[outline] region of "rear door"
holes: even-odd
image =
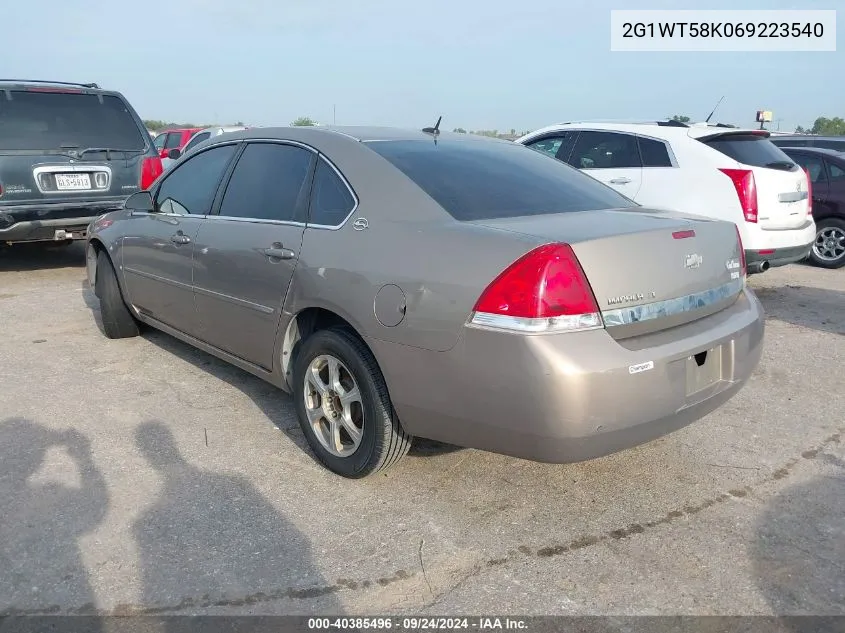
[[[697,139],[737,162],[739,168],[749,169],[753,172],[756,184],[758,208],[758,223],[762,230],[777,230],[800,229],[807,225],[808,190],[806,174],[793,160],[767,138],[767,133],[742,131],[721,133]]]
[[[154,194],[157,211],[152,213],[133,212],[126,222],[125,235],[122,242],[122,265],[128,301],[144,313],[183,332],[194,335],[198,327],[192,289],[192,267],[196,235],[205,216],[210,212],[221,181],[236,152],[237,145],[231,144],[210,149],[194,156],[182,163],[163,179]]]
[[[636,201],[642,182],[642,167],[636,135],[609,131],[597,131],[583,130],[578,136],[568,161],[572,165],[631,199]]]
[[[218,213],[204,222],[197,236],[194,265],[194,292],[201,325],[199,338],[218,348],[265,369],[272,369],[275,337],[285,296],[298,260],[308,208],[309,195],[316,153],[299,145],[274,142],[254,142],[246,145],[226,186]]]

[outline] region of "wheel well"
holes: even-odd
[[[332,311],[322,308],[312,307],[300,311],[289,323],[283,340],[281,356],[282,373],[288,386],[292,383],[292,374],[294,361],[300,348],[300,343],[306,339],[315,332],[337,326],[344,326],[357,336],[364,343],[363,339],[351,323]]]

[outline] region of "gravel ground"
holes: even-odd
[[[845,613],[845,464],[842,359],[845,354],[845,273],[795,265],[750,278],[768,314],[764,358],[748,386],[722,409],[689,427],[648,445],[580,465],[545,465],[423,441],[398,468],[364,481],[343,481],[317,465],[305,447],[289,397],[261,381],[158,332],[123,341],[109,341],[99,331],[97,300],[87,288],[81,244],[62,249],[15,248],[0,252],[0,563],[0,613],[299,613],[706,614]]]

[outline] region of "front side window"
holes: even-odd
[[[165,145],[165,149],[169,149],[178,148],[181,144],[182,136],[182,132],[172,132],[168,134]]]
[[[200,153],[177,166],[163,181],[156,195],[157,209],[163,213],[169,213],[199,215],[206,215],[210,212],[219,183],[236,149],[237,145],[227,145],[214,148]]]
[[[547,137],[540,140],[528,143],[527,146],[531,148],[542,152],[554,157],[556,157],[564,141],[563,137]]]
[[[381,141],[366,142],[367,146],[393,165],[438,203],[443,209],[459,221],[553,214],[578,211],[615,208],[629,208],[637,205],[612,189],[561,162],[519,144],[492,141],[446,139],[435,142],[426,140]]]
[[[314,154],[302,147],[275,143],[251,143],[246,148],[239,159],[227,186],[219,212],[219,216],[278,221],[305,221],[310,175]]]
[[[839,166],[832,163],[828,163],[830,171],[830,177],[832,181],[836,181],[841,182],[845,181],[845,170]]]
[[[194,136],[185,147],[183,153],[186,153],[195,147],[202,142],[206,140],[210,137],[210,132],[203,132]]]
[[[324,160],[320,160],[317,165],[314,178],[309,224],[328,226],[336,226],[342,223],[349,215],[355,206],[355,200],[346,185],[332,168]]]
[[[636,139],[633,135],[599,131],[585,131],[580,133],[571,156],[570,163],[580,169],[597,169],[636,168],[642,166]]]

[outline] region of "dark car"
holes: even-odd
[[[770,141],[777,146],[781,148],[790,147],[808,147],[834,150],[842,152],[845,151],[845,136],[826,136],[804,135],[778,135],[770,137]]]
[[[845,265],[845,153],[830,150],[805,147],[795,148],[786,147],[781,150],[810,173],[812,184],[813,214],[817,229],[817,236],[810,254],[810,260],[816,265],[827,268],[839,268]]]
[[[78,84],[29,80],[0,80],[0,243],[47,241],[66,244],[85,238],[88,225],[98,216],[120,208],[128,196],[149,186],[162,173],[162,165],[149,134],[138,115],[120,93],[101,89],[95,84]]]

